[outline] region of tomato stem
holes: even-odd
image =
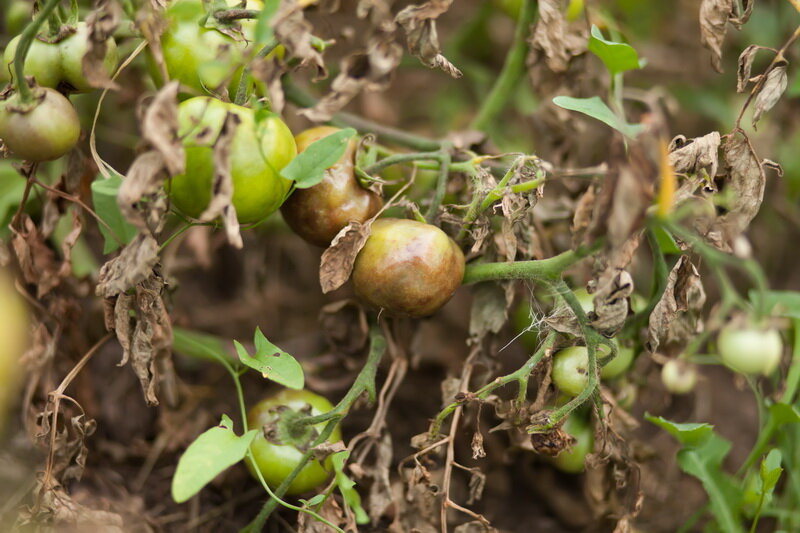
[[[22,104],[30,104],[33,100],[33,93],[27,84],[24,74],[24,64],[31,45],[45,20],[47,20],[57,7],[60,0],[48,0],[38,15],[26,27],[21,34],[15,53],[14,60],[14,69],[15,77],[14,82]]]

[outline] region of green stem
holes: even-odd
[[[470,284],[483,281],[496,280],[512,280],[516,279],[535,280],[548,280],[557,279],[562,272],[579,261],[597,251],[603,243],[597,242],[592,245],[568,251],[547,259],[525,261],[469,264],[466,268],[462,284]]]
[[[436,151],[442,148],[441,142],[382,125],[376,123],[346,112],[341,112],[333,116],[330,122],[337,127],[345,127],[350,126],[355,128],[362,133],[372,133],[385,142],[401,145],[419,151]],[[301,107],[310,108],[317,104],[317,100],[306,93],[285,76],[282,81],[284,92],[287,100]]]
[[[448,142],[448,146],[443,146],[443,153],[440,154],[439,161],[440,166],[435,189],[434,196],[428,209],[425,217],[428,223],[432,223],[436,217],[443,200],[446,193],[447,182],[449,175],[449,168],[452,158],[450,151],[451,146]]]
[[[429,435],[432,439],[438,438],[442,426],[448,417],[459,407],[468,401],[475,400],[484,400],[495,390],[509,383],[516,381],[520,386],[519,400],[524,398],[522,391],[526,389],[528,381],[530,375],[548,350],[554,345],[556,337],[556,331],[550,331],[541,345],[533,355],[528,359],[524,365],[514,372],[498,378],[487,384],[474,393],[466,395],[464,400],[452,402],[439,413],[430,426]]]
[[[518,20],[512,45],[507,55],[503,68],[492,89],[486,98],[472,123],[471,128],[477,130],[484,131],[497,114],[499,114],[508,103],[512,93],[524,71],[526,58],[528,50],[527,37],[529,28],[536,13],[534,0],[524,0]]]
[[[14,82],[22,104],[30,104],[33,100],[33,94],[25,81],[24,70],[24,64],[31,45],[45,20],[48,20],[50,16],[58,6],[60,0],[47,0],[47,2],[41,10],[37,17],[28,24],[21,34],[14,57],[14,66],[15,78]]]
[[[364,172],[369,175],[374,175],[387,167],[402,163],[413,162],[421,160],[431,160],[438,161],[441,157],[442,153],[438,151],[432,151],[430,152],[420,152],[396,154],[380,160],[364,169]]]
[[[235,97],[234,103],[241,106],[245,104],[247,100],[251,69],[248,67],[243,69],[242,73]],[[264,46],[256,55],[254,59],[263,59],[270,53],[275,50],[278,45],[277,41],[273,41]]]
[[[164,241],[161,245],[159,249],[160,251],[164,249],[179,236],[192,227],[194,227],[196,224],[190,222],[183,226]]]

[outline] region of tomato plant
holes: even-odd
[[[464,257],[459,247],[439,228],[413,220],[391,219],[379,219],[373,223],[369,238],[355,260],[352,276],[355,293],[370,305],[392,314],[419,317],[431,315],[447,302],[461,283],[464,272]]]
[[[296,144],[290,131],[278,115],[255,112],[251,109],[224,102],[208,97],[196,97],[179,104],[179,115],[180,134],[183,139],[186,155],[186,170],[183,174],[173,177],[168,186],[171,198],[176,207],[186,215],[197,218],[205,211],[211,199],[214,176],[214,147],[229,115],[235,115],[239,121],[229,145],[230,155],[230,171],[233,188],[232,204],[236,210],[238,220],[243,223],[259,222],[278,209],[291,189],[291,182],[280,175],[280,171],[296,156]]]
[[[295,190],[281,208],[282,215],[293,231],[309,242],[326,248],[339,231],[352,221],[362,223],[376,214],[383,205],[381,197],[375,193],[363,188],[356,179],[354,172],[354,160],[357,141],[351,140],[345,152],[336,164],[326,171],[323,180],[312,188]],[[303,152],[310,144],[340,130],[332,127],[321,126],[304,131],[295,137],[299,153]]]
[[[310,427],[305,435],[295,435],[285,434],[279,421],[286,417],[305,415],[320,415],[333,409],[333,405],[325,398],[306,390],[286,389],[255,404],[248,413],[248,426],[260,430],[251,446],[255,464],[268,484],[274,488],[284,480],[300,462],[306,449],[300,449],[308,446],[314,435],[314,426]],[[287,494],[300,494],[316,488],[330,478],[333,470],[329,459],[321,463],[315,460],[305,465],[298,476],[290,484]],[[341,441],[341,432],[337,427],[327,440],[331,443]],[[252,463],[247,463],[253,474]],[[324,423],[315,428],[320,431]]]
[[[66,97],[52,89],[46,88],[36,91],[33,107],[29,108],[21,103],[18,94],[13,94],[0,104],[0,138],[14,156],[30,161],[47,161],[62,157],[75,146],[80,136],[80,121],[75,109]]]

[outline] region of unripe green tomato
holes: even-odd
[[[779,332],[774,329],[762,329],[755,327],[738,327],[730,325],[723,328],[717,339],[717,345],[720,356],[725,365],[734,370],[745,374],[754,375],[758,374],[769,375],[773,373],[780,363],[783,350],[783,343]]]
[[[283,444],[268,441],[262,428],[274,426],[282,411],[287,409],[295,412],[314,416],[323,414],[333,409],[333,405],[325,398],[306,390],[285,389],[277,394],[263,400],[251,408],[248,414],[248,427],[260,430],[250,447],[255,463],[268,485],[274,489],[289,475],[300,462],[304,454],[295,444]],[[333,470],[330,457],[322,463],[315,459],[308,462],[289,486],[287,494],[292,495],[304,493],[318,487],[328,480]],[[343,439],[338,425],[328,438],[328,442],[334,443]],[[328,422],[324,422],[313,427],[320,433]],[[248,461],[248,467],[253,475],[257,477],[252,464]],[[310,441],[302,445],[311,445]]]
[[[251,109],[207,97],[195,97],[180,103],[178,110],[179,134],[183,140],[186,154],[186,170],[184,174],[173,177],[168,186],[171,198],[178,210],[191,217],[198,218],[208,206],[211,199],[214,174],[213,149],[229,113],[236,115],[240,121],[230,143],[230,169],[233,185],[233,205],[240,223],[253,223],[261,221],[280,207],[290,190],[292,182],[280,176],[280,172],[296,155],[296,145],[291,132],[277,114],[256,113]]]
[[[695,365],[679,359],[671,359],[663,366],[661,374],[662,383],[670,393],[679,395],[686,394],[692,391],[696,385],[697,381],[697,372]]]
[[[584,312],[588,314],[594,310],[594,306],[593,295],[589,294],[585,288],[581,288],[574,291],[573,292],[575,296],[580,304]]]
[[[588,382],[588,349],[584,346],[573,346],[561,350],[553,356],[552,378],[557,387],[564,393],[573,396],[578,395],[586,386]],[[628,348],[618,348],[616,356],[601,368],[601,378],[610,379],[618,376],[628,368],[633,358],[633,350]],[[604,345],[599,345],[597,352],[598,361],[610,354],[610,349]],[[612,343],[617,344],[616,339],[611,339]]]
[[[376,214],[383,205],[382,199],[376,194],[362,187],[355,176],[354,170],[355,140],[351,140],[339,161],[326,171],[323,180],[318,184],[309,188],[295,190],[281,208],[282,216],[292,230],[306,241],[319,246],[327,247],[340,230],[353,221],[362,223]],[[301,152],[314,142],[337,132],[339,128],[320,126],[305,131],[296,136],[297,150]]]
[[[244,64],[250,51],[248,47],[254,36],[255,20],[240,21],[243,38],[236,39],[213,28],[202,27],[199,23],[207,15],[202,0],[174,0],[169,6],[165,15],[168,25],[161,37],[161,45],[165,65],[170,79],[178,80],[181,84],[201,93],[215,93],[228,79],[228,91],[232,98],[236,93],[243,70]],[[158,82],[163,81],[151,56],[151,72]],[[262,2],[250,0],[247,7],[251,9],[261,9]],[[232,7],[238,4],[237,0],[228,0],[228,4]]]
[[[73,149],[80,137],[80,122],[76,111],[68,99],[58,92],[49,88],[39,88],[33,93],[37,104],[31,109],[21,112],[19,97],[16,93],[0,104],[0,137],[9,151],[16,157],[29,161],[45,161],[57,159]]]
[[[24,30],[26,24],[31,21],[33,3],[25,0],[13,0],[6,9],[5,16],[5,26],[6,34],[11,35],[16,35],[20,33]]]
[[[565,472],[575,474],[582,472],[585,468],[585,459],[587,455],[593,451],[594,439],[594,433],[590,422],[586,420],[576,413],[572,413],[566,420],[562,426],[562,430],[576,439],[575,444],[570,448],[561,452],[550,460],[557,468]]]
[[[431,315],[447,302],[462,282],[465,265],[463,253],[453,240],[436,226],[411,220],[386,218],[375,221],[372,225],[371,234],[355,260],[352,277],[356,295],[363,301],[392,315],[419,317]]]
[[[627,347],[619,347],[618,345],[617,355],[601,368],[601,379],[613,379],[624,373],[630,366],[634,358],[634,349]],[[616,339],[612,341],[616,343]]]
[[[76,27],[76,31],[59,43],[61,57],[62,79],[73,87],[77,92],[88,92],[93,90],[83,71],[83,59],[88,50],[89,30],[85,22],[79,22]],[[106,40],[106,52],[103,62],[103,69],[109,77],[113,74],[118,62],[117,47],[113,37]]]
[[[24,65],[24,76],[33,76],[38,84],[43,87],[56,88],[63,78],[63,71],[61,63],[61,52],[58,44],[46,43],[34,38],[27,53]],[[20,35],[11,40],[5,50],[3,68],[8,68],[12,81],[15,77],[14,59]]]
[[[5,271],[0,270],[0,339],[3,339],[0,343],[0,433],[4,427],[6,415],[14,396],[19,388],[22,367],[20,359],[28,343],[28,313],[23,301],[14,288],[12,280]]]

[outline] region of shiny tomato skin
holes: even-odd
[[[296,146],[290,130],[278,116],[273,114],[259,118],[253,110],[207,97],[196,97],[179,104],[179,134],[183,138],[186,151],[186,172],[172,179],[170,185],[170,195],[175,206],[186,215],[197,219],[210,203],[214,172],[213,147],[223,127],[228,113],[238,116],[239,122],[230,145],[230,167],[233,184],[233,205],[240,223],[257,223],[280,207],[290,190],[292,182],[280,176],[280,171],[296,156]]]
[[[292,230],[306,241],[321,247],[327,247],[340,230],[353,221],[362,223],[376,214],[383,205],[382,199],[376,194],[361,187],[354,174],[354,160],[357,141],[352,140],[339,161],[326,171],[323,180],[318,184],[309,188],[295,190],[281,208],[282,216]],[[303,151],[313,142],[339,131],[338,127],[320,126],[301,132],[295,139],[299,152]]]
[[[43,87],[56,88],[63,79],[63,69],[61,63],[61,52],[58,44],[45,43],[37,39],[33,39],[25,60],[24,73],[26,77],[33,76],[38,84]],[[3,58],[3,68],[9,68],[9,76],[11,80],[15,79],[13,62],[20,36],[18,36],[11,40],[5,50]]]
[[[89,29],[83,21],[76,25],[76,31],[59,43],[63,81],[67,83],[78,92],[89,92],[94,89],[89,83],[83,71],[82,61],[88,50]],[[118,62],[118,52],[114,38],[109,38],[106,42],[106,53],[103,63],[104,70],[109,77],[113,74]]]
[[[317,415],[333,410],[333,405],[325,398],[306,390],[284,389],[276,395],[266,398],[251,408],[248,414],[248,426],[252,429],[260,429],[276,420],[277,415],[274,409],[283,406],[295,411],[306,412],[310,405],[310,415]],[[274,489],[288,476],[301,460],[303,452],[291,444],[278,444],[268,441],[261,430],[251,446],[255,462],[268,485]],[[308,463],[290,485],[287,494],[293,495],[305,493],[318,487],[328,479],[333,471],[330,458],[323,463],[313,460]],[[341,432],[338,425],[327,440],[332,443],[341,441]],[[321,432],[326,423],[314,427]],[[248,465],[253,475],[255,476],[252,465]]]
[[[29,161],[46,161],[60,158],[74,148],[80,136],[80,122],[77,112],[68,99],[58,92],[49,88],[39,88],[35,93],[38,104],[26,112],[19,112],[19,98],[15,94],[0,104],[0,136],[6,147],[14,156]]]

